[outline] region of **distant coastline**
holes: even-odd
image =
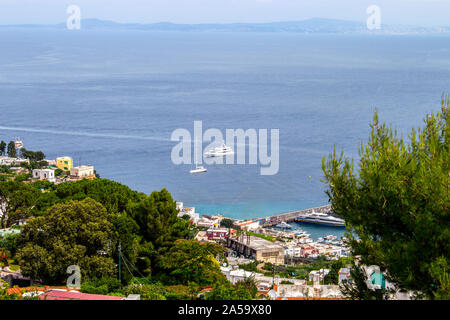
[[[216,23],[188,24],[180,24],[168,22],[151,23],[147,24],[135,23],[122,23],[111,21],[96,19],[81,19],[81,30],[125,30],[148,31],[171,31],[194,32],[224,32],[265,33],[285,33],[308,34],[367,34],[390,35],[404,35],[413,34],[417,35],[426,34],[441,34],[450,35],[450,26],[425,27],[405,25],[382,25],[379,30],[369,30],[365,22],[318,18],[314,18],[300,21],[288,21],[261,23],[232,23],[220,24]],[[7,28],[50,29],[66,29],[66,23],[59,23],[57,24],[29,24],[7,25],[0,25],[0,29]]]

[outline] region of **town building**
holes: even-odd
[[[64,157],[60,157],[56,158],[56,167],[64,171],[70,171],[70,170],[73,166],[73,161],[71,157],[65,156]]]
[[[301,257],[308,258],[316,257],[319,255],[318,248],[317,250],[314,246],[308,245],[303,245],[302,248],[301,253]]]
[[[194,239],[200,242],[207,242],[209,241],[207,236],[206,235],[206,231],[199,231],[196,235]]]
[[[90,166],[82,165],[84,166],[72,167],[70,170],[70,176],[72,177],[84,179],[82,178],[91,178],[95,177],[95,173],[94,166]]]
[[[275,300],[299,300],[310,299],[339,300],[346,299],[342,294],[338,285],[321,285],[317,284],[313,285],[290,285],[276,284],[271,297],[271,298]]]
[[[228,237],[227,242],[227,246],[238,253],[246,257],[251,257],[259,261],[265,262],[269,262],[273,264],[279,265],[284,263],[284,247],[278,244],[255,236],[245,235],[242,234],[240,238],[234,238]]]
[[[250,278],[252,278],[256,275],[252,272],[246,271],[242,269],[235,268],[229,267],[221,267],[221,271],[232,284],[234,284],[240,281],[245,281],[243,280]]]
[[[188,215],[190,218],[191,223],[196,224],[198,223],[199,219],[199,214],[195,212],[195,207],[184,207],[183,202],[176,202],[176,207],[178,211],[179,209],[178,217],[181,218],[186,215]]]
[[[350,282],[351,281],[350,268],[341,268],[338,272],[338,282],[340,285],[344,281]]]
[[[314,270],[309,273],[309,281],[320,282],[322,282],[323,281],[325,277],[330,271],[329,269],[322,269],[318,270]]]
[[[19,165],[23,163],[29,163],[29,159],[13,158],[5,156],[0,156],[0,165],[4,165],[8,166],[15,165]]]
[[[55,182],[56,181],[55,176],[55,170],[51,169],[34,169],[33,171],[32,169],[32,174],[33,178],[41,180],[47,180],[51,182]]]
[[[219,241],[226,241],[226,240],[228,236],[228,229],[215,228],[211,228],[206,231],[206,235],[208,239],[208,240]]]
[[[241,221],[235,222],[235,225],[240,227],[242,230],[249,231],[255,231],[260,228],[260,224],[259,221],[249,220],[244,220],[246,221]]]
[[[219,227],[220,223],[218,219],[217,218],[205,215],[203,215],[203,216],[199,218],[196,224],[198,227],[213,228]]]

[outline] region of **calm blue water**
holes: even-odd
[[[238,218],[249,218],[326,204],[325,186],[322,182],[321,159],[336,145],[338,149],[344,148],[349,156],[357,157],[358,144],[368,136],[371,117],[375,108],[379,108],[381,118],[397,127],[404,133],[412,126],[420,125],[425,114],[439,109],[441,93],[450,91],[450,39],[445,37],[395,36],[318,36],[279,34],[239,34],[72,31],[41,31],[4,29],[0,31],[0,139],[7,140],[20,135],[28,149],[42,149],[49,159],[64,155],[71,155],[76,163],[93,164],[101,176],[127,184],[132,188],[148,193],[166,187],[176,199],[188,205],[195,205],[201,214],[221,213]],[[209,166],[206,174],[190,176],[190,165],[175,166],[171,161],[170,154],[175,143],[170,141],[172,130],[185,128],[193,132],[193,120],[202,120],[204,129],[211,128],[269,128],[280,128],[280,170],[276,176],[260,176],[258,166],[243,165]]]

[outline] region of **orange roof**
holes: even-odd
[[[7,294],[12,295],[10,294],[15,294],[21,296],[23,292],[31,292],[40,291],[44,292],[48,290],[49,290],[50,286],[38,287],[34,286],[36,287],[25,287],[21,288],[19,287],[15,287],[7,289]]]

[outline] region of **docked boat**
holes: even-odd
[[[311,235],[306,232],[302,230],[303,231],[298,231],[294,233],[295,236],[300,237],[308,237]]]
[[[219,157],[223,156],[232,155],[234,154],[234,152],[231,147],[226,146],[224,143],[219,147],[217,147],[213,149],[206,152],[205,151],[205,156],[210,157]]]
[[[319,224],[329,226],[341,227],[345,227],[345,221],[342,219],[323,213],[317,213],[313,211],[312,213],[307,213],[299,215],[295,220],[296,222],[305,223]]]
[[[283,221],[284,222],[280,222],[282,223],[276,225],[277,228],[289,229],[293,227],[287,223]]]

